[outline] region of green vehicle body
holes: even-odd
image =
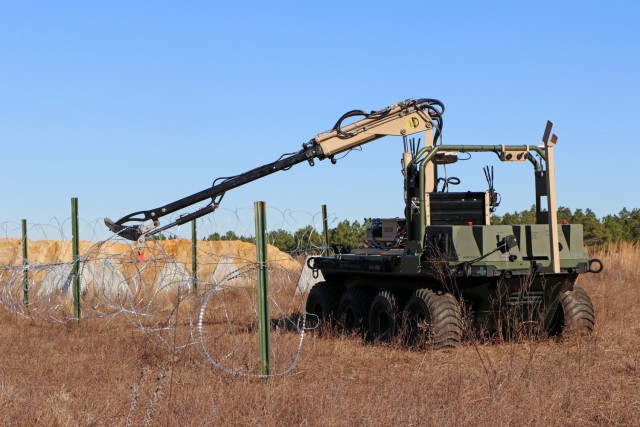
[[[309,258],[307,264],[312,270],[321,272],[325,281],[311,289],[306,307],[311,319],[329,320],[349,330],[373,331],[373,338],[388,339],[402,329],[402,322],[417,311],[427,333],[422,341],[437,347],[454,347],[466,333],[489,335],[500,333],[512,336],[524,328],[556,334],[572,330],[582,333],[591,333],[595,320],[592,303],[582,288],[574,295],[577,279],[581,274],[601,271],[602,262],[589,258],[584,246],[582,224],[557,224],[553,167],[553,148],[556,138],[549,139],[550,123],[544,138],[545,147],[515,146],[445,146],[427,147],[414,155],[405,175],[406,219],[381,220],[389,233],[394,231],[401,236],[385,247],[371,239],[369,247],[346,250],[337,245],[334,255]],[[503,161],[517,160],[507,154],[520,154],[518,161],[528,160],[534,166],[537,224],[490,225],[491,191],[450,193],[428,192],[435,180],[429,181],[427,164],[440,152],[450,159],[460,152],[495,152]],[[449,313],[440,328],[440,338],[434,337],[439,307]],[[418,322],[409,322],[405,325],[413,335]],[[381,324],[380,315],[386,318]]]

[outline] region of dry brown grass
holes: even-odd
[[[152,345],[139,330],[120,318],[63,324],[24,320],[3,311],[0,315],[0,420],[6,425],[417,425],[640,425],[640,295],[637,287],[640,282],[640,246],[625,245],[598,255],[606,264],[601,275],[585,275],[578,280],[589,292],[596,308],[597,324],[592,339],[534,340],[493,344],[471,341],[452,351],[411,351],[399,345],[371,345],[355,337],[310,335],[305,339],[301,362],[292,374],[266,380],[231,376],[213,368],[193,346],[176,355]],[[254,364],[257,354],[246,357]]]

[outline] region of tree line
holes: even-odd
[[[308,225],[292,233],[283,229],[279,229],[267,232],[267,239],[268,243],[283,251],[291,253],[300,253],[312,251],[318,251],[322,249],[323,241],[322,234],[312,226]],[[351,222],[348,220],[343,220],[337,224],[337,226],[329,229],[329,243],[338,243],[346,246],[357,247],[362,246],[370,221],[366,219],[362,224],[358,221]],[[238,240],[248,242],[255,242],[254,236],[238,236],[234,231],[228,231],[222,235],[216,232],[208,236],[205,240]]]
[[[566,222],[572,224],[583,224],[584,243],[591,247],[600,247],[621,242],[640,243],[640,208],[635,208],[631,210],[624,208],[617,214],[609,215],[599,219],[591,209],[577,209],[573,211],[566,207],[559,207],[558,212],[558,223]],[[283,251],[293,253],[300,252],[318,251],[322,249],[323,241],[321,233],[312,226],[308,225],[293,232],[280,229],[267,232],[267,239],[269,243]],[[334,227],[329,229],[329,244],[339,244],[352,247],[362,247],[368,229],[370,225],[370,220],[366,219],[362,222],[356,221],[343,220]],[[492,215],[490,223],[507,225],[516,224],[532,224],[536,222],[535,205],[528,210],[500,215]],[[205,240],[236,240],[248,242],[255,242],[255,237],[238,235],[232,231],[228,231],[224,234],[214,233],[208,236]],[[170,237],[160,235],[155,238],[162,240]]]
[[[640,242],[640,208],[629,210],[623,208],[618,214],[608,215],[599,220],[591,209],[577,209],[572,212],[570,208],[560,207],[558,211],[558,223],[565,221],[570,224],[582,224],[585,245],[593,247],[604,246],[621,242],[629,242],[636,243]],[[492,216],[492,224],[528,224],[535,223],[535,205],[528,210],[520,212],[508,213],[502,216]]]

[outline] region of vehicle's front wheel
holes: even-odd
[[[339,304],[341,298],[344,293],[344,287],[334,283],[325,281],[315,284],[309,293],[307,298],[305,311],[306,311],[307,322],[311,327],[316,326],[320,323],[329,321],[335,317]]]

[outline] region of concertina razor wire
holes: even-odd
[[[81,222],[79,267],[82,321],[121,318],[140,330],[148,341],[160,349],[179,352],[189,347],[197,348],[210,365],[235,376],[261,376],[257,348],[258,320],[255,240],[250,236],[255,232],[250,219],[244,219],[251,210],[236,209],[197,220],[197,276],[192,273],[192,239],[179,236],[191,227],[184,226],[158,238],[147,240],[142,254],[137,244],[115,236],[95,241],[102,231],[101,221]],[[27,235],[28,256],[24,265],[20,224],[13,222],[0,223],[0,305],[17,316],[59,323],[74,321],[72,288],[73,278],[69,219],[63,221],[53,220],[47,224],[29,224]],[[271,375],[285,375],[294,370],[300,358],[305,335],[304,299],[314,279],[305,269],[306,256],[319,254],[323,250],[318,235],[322,222],[319,213],[313,214],[268,208],[269,230],[298,230],[286,253],[270,245],[268,252],[269,305],[271,322]],[[25,272],[28,279],[28,303],[25,303]],[[268,238],[274,239],[277,233],[268,232]],[[227,239],[241,237],[244,241]]]

